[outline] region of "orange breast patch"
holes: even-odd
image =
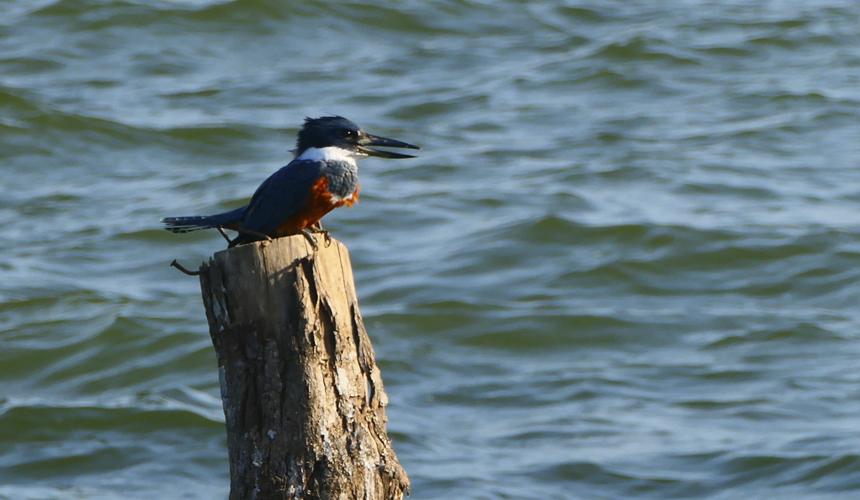
[[[343,205],[351,206],[358,201],[358,189],[348,198],[335,202],[327,187],[328,183],[328,179],[324,176],[316,181],[308,197],[305,201],[303,208],[286,220],[278,227],[274,236],[279,237],[295,234],[307,228],[320,221],[320,219],[332,210]]]

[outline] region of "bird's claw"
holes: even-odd
[[[323,229],[319,221],[317,224],[305,230],[306,232],[314,234],[322,234],[324,239],[325,247],[329,248],[332,242],[332,238],[329,231]]]
[[[301,232],[305,237],[308,241],[309,243],[312,247],[314,251],[318,251],[319,247],[315,239],[309,230],[302,230]]]

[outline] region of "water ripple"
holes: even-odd
[[[288,160],[303,117],[342,113],[376,133],[422,144],[420,159],[405,162],[370,160],[361,163],[362,201],[326,216],[326,227],[350,248],[363,313],[386,382],[390,434],[418,498],[846,498],[857,491],[857,378],[860,242],[857,44],[860,9],[844,2],[739,5],[697,1],[669,6],[652,2],[487,2],[479,0],[296,2],[268,0],[14,0],[0,4],[0,224],[5,244],[0,247],[0,440],[0,499],[224,497],[229,483],[217,371],[196,281],[167,267],[174,257],[191,267],[225,246],[215,231],[174,236],[158,228],[159,217],[233,209],[245,203],[259,183]]]

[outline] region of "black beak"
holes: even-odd
[[[411,144],[396,140],[365,134],[359,141],[358,149],[361,153],[382,158],[393,159],[415,158],[415,156],[375,149],[366,146],[379,146],[397,148],[405,148],[418,150],[421,148]]]

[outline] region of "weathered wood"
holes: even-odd
[[[328,245],[318,237],[320,249],[315,253],[302,235],[259,242],[219,252],[201,269],[200,282],[212,339],[216,349],[227,430],[231,477],[230,500],[333,499],[400,500],[409,489],[408,477],[399,464],[386,433],[386,397],[372,348],[359,311],[347,249],[335,239]]]

